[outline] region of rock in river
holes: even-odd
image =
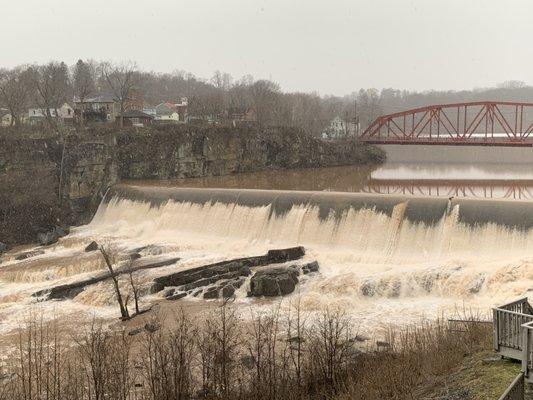
[[[87,247],[86,245],[85,252],[89,252],[96,251],[98,248],[98,243],[96,241],[92,241]]]
[[[256,274],[251,277],[249,296],[276,296],[289,294],[293,292],[299,280],[298,281],[299,270],[293,267],[270,267],[257,272]]]
[[[40,245],[44,246],[52,244],[58,241],[59,238],[65,236],[69,233],[69,229],[61,226],[56,226],[51,230],[47,232],[37,234],[37,239]]]

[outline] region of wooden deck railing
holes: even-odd
[[[522,360],[523,338],[522,325],[533,322],[533,309],[525,297],[520,299],[493,309],[493,345],[494,349],[504,356],[518,360]]]
[[[533,374],[531,373],[533,370],[533,322],[529,322],[522,326],[522,342],[523,346],[522,353],[522,370],[526,379],[529,381],[533,381]]]
[[[498,400],[524,400],[525,396],[524,375],[523,373],[520,373],[513,381],[511,384]]]

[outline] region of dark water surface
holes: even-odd
[[[533,200],[533,166],[521,164],[474,164],[412,163],[387,163],[380,167],[352,166],[309,169],[267,171],[254,173],[215,177],[183,179],[164,181],[142,181],[128,182],[136,185],[209,188],[327,191],[356,192],[382,194],[412,195],[423,196],[480,198],[495,199]]]

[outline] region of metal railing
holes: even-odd
[[[518,360],[522,360],[523,338],[522,326],[533,321],[533,310],[526,297],[493,309],[493,349],[504,356]]]
[[[524,400],[525,396],[524,374],[520,373],[513,381],[511,384],[498,400]]]

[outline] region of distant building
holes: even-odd
[[[185,97],[180,98],[180,102],[175,104],[175,107],[179,115],[180,121],[181,122],[188,122],[188,99]]]
[[[0,126],[11,126],[13,122],[13,119],[11,113],[6,109],[0,109]]]
[[[155,118],[157,112],[155,107],[147,107],[145,106],[142,111],[147,114]]]
[[[220,123],[220,119],[218,115],[212,114],[195,114],[191,115],[188,115],[187,120],[187,122],[192,123],[203,123],[214,124],[218,124]]]
[[[337,115],[336,117],[332,119],[329,125],[323,130],[322,135],[322,139],[337,139],[342,138],[351,137],[355,136],[356,129],[355,128],[355,124],[352,122],[347,122]]]
[[[152,116],[144,112],[135,110],[130,110],[132,111],[127,111],[122,114],[117,114],[117,122],[122,115],[123,121],[123,126],[131,126],[142,127],[151,125],[153,118]]]
[[[173,103],[165,102],[167,103],[162,103],[156,106],[155,109],[156,111],[155,120],[159,122],[178,123],[180,122],[180,117],[177,109]]]
[[[76,119],[79,120],[81,113],[83,113],[84,122],[114,122],[118,112],[118,107],[112,95],[108,94],[97,94],[89,97],[83,100],[83,102],[78,99],[74,99]]]
[[[74,120],[74,110],[68,103],[64,103],[62,106],[56,109],[51,107],[48,111],[48,115],[52,118],[59,121],[61,123],[67,125],[72,124]],[[27,120],[29,125],[37,125],[41,124],[45,121],[47,116],[46,109],[38,108],[30,108],[28,112],[28,116]]]
[[[234,125],[238,124],[255,123],[257,122],[257,117],[255,109],[252,107],[233,107],[229,109],[228,108],[227,117]]]
[[[179,103],[164,102],[160,104],[155,107],[155,113],[154,120],[160,123],[183,123],[187,122],[188,118],[188,102],[187,98],[182,98]]]

